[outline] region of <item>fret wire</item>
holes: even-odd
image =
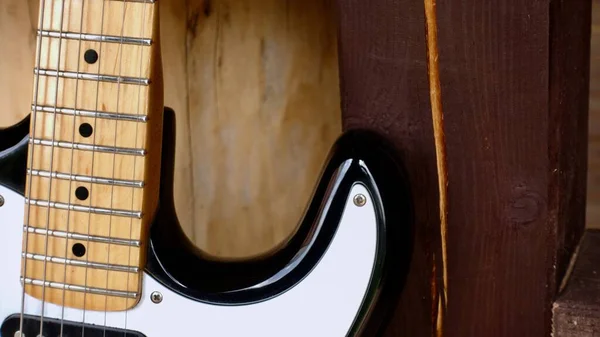
[[[142,211],[131,211],[125,210],[104,208],[98,207],[92,207],[74,204],[70,204],[59,202],[41,200],[29,199],[25,199],[25,203],[36,206],[42,207],[46,207],[64,210],[68,210],[82,212],[87,212],[96,214],[118,216],[136,218],[141,219],[142,215]]]
[[[100,295],[118,297],[124,297],[128,298],[137,299],[139,293],[133,292],[106,289],[89,287],[50,281],[44,281],[37,279],[25,278],[21,277],[21,282],[30,285],[44,287],[50,287],[50,288],[66,290],[93,294]]]
[[[48,113],[56,113],[64,115],[76,116],[107,119],[112,120],[119,120],[137,122],[141,122],[146,123],[150,118],[146,115],[141,115],[125,114],[109,112],[96,111],[81,109],[66,108],[62,107],[55,108],[51,106],[39,106],[31,108],[35,110]]]
[[[141,247],[141,241],[101,236],[97,236],[78,233],[73,232],[69,232],[40,228],[24,225],[24,231],[31,233],[42,235],[49,235],[53,237],[70,239],[82,241],[88,241],[100,243],[111,244],[134,247]]]
[[[101,35],[84,33],[66,32],[62,32],[47,30],[38,30],[38,35],[43,37],[56,38],[60,38],[60,37],[71,40],[114,43],[147,46],[151,46],[153,42],[151,39],[144,38],[128,37],[122,37],[107,35]]]
[[[97,81],[113,83],[119,83],[146,86],[150,85],[150,80],[146,78],[141,78],[118,76],[87,73],[67,71],[59,71],[46,69],[42,69],[34,68],[34,74],[36,75],[56,77],[71,79],[87,80],[92,81]]]
[[[49,262],[57,264],[72,265],[72,266],[113,271],[118,271],[132,273],[139,273],[139,267],[113,264],[109,264],[94,262],[64,258],[52,256],[47,256],[39,254],[27,253],[22,253],[22,255],[28,259],[39,261]]]
[[[36,139],[30,138],[30,143],[35,145],[50,146],[69,149],[75,149],[83,151],[92,151],[106,153],[113,153],[117,154],[128,155],[145,156],[147,153],[145,149],[137,149],[129,148],[113,147],[96,145],[79,143],[68,142],[62,141],[53,141],[42,139]]]
[[[28,169],[27,172],[33,176],[48,178],[52,177],[57,179],[75,181],[79,182],[94,183],[98,184],[140,188],[144,187],[144,182],[142,181],[127,180],[117,179],[111,179],[99,177],[95,177],[83,175],[79,175],[63,173],[59,172],[52,172],[44,170]]]
[[[46,178],[51,178],[49,177],[65,180],[81,182],[92,183],[107,185],[112,185],[126,187],[131,187],[140,188],[144,187],[144,181],[139,181],[116,179],[110,179],[106,178],[81,175],[70,174],[58,172],[53,172],[42,170],[29,169],[27,170],[32,176],[36,176]]]

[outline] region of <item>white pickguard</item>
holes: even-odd
[[[348,198],[340,226],[323,258],[303,281],[288,291],[270,300],[256,304],[240,306],[218,306],[197,302],[183,297],[169,290],[146,274],[143,280],[143,296],[138,306],[127,312],[97,312],[85,311],[85,323],[106,325],[114,327],[131,329],[142,332],[148,337],[194,336],[203,337],[237,337],[246,336],[269,337],[329,337],[346,336],[360,308],[371,279],[375,261],[377,232],[375,211],[368,191],[361,185],[357,184],[352,189]],[[19,281],[20,273],[24,202],[23,197],[1,186],[0,193],[6,201],[0,212],[0,322],[10,315],[20,313],[22,288]],[[33,315],[41,315],[41,302],[31,297],[26,297],[25,313]],[[83,310],[65,309],[64,320],[83,322]],[[62,307],[46,303],[44,316],[61,319]],[[351,198],[358,193],[367,195],[367,204],[362,207],[355,206]],[[165,299],[159,304],[154,304],[149,297],[153,291],[160,291]]]

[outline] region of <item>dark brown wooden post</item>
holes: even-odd
[[[551,334],[551,306],[571,255],[584,229],[586,169],[590,18],[590,0],[552,1],[510,0],[503,1],[447,0],[437,2],[438,61],[447,155],[448,222],[445,234],[440,228],[437,161],[432,124],[424,8],[423,0],[337,0],[340,20],[340,55],[344,128],[370,128],[385,135],[397,145],[409,170],[416,210],[415,249],[408,281],[386,332],[386,336],[517,337],[543,337]]]

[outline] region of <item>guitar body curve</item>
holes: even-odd
[[[402,168],[392,147],[376,134],[365,131],[350,131],[342,135],[332,150],[310,203],[294,234],[282,245],[264,256],[242,261],[222,261],[212,258],[196,248],[185,235],[178,224],[172,194],[174,139],[174,113],[167,109],[165,113],[160,203],[152,226],[141,299],[137,306],[126,312],[83,311],[45,303],[43,314],[44,318],[83,323],[85,329],[104,326],[138,332],[145,337],[182,336],[377,336],[388,318],[408,272],[412,239],[412,213],[409,189]],[[27,142],[20,140],[0,153],[0,167],[7,168],[5,158],[11,158],[13,171],[0,177],[0,194],[4,199],[4,205],[0,207],[0,271],[0,322],[20,312],[22,288],[20,278],[22,223],[24,208],[22,185],[15,177],[25,177],[25,163],[14,164]],[[42,302],[26,295],[25,314],[35,317],[42,316]],[[13,336],[3,325],[0,336]]]

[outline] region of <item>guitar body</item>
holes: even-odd
[[[178,223],[173,202],[172,190],[175,137],[174,113],[168,109],[164,112],[160,193],[158,207],[153,216],[139,302],[132,308],[122,311],[85,310],[48,303],[26,293],[21,323],[23,285],[20,281],[24,209],[24,198],[28,136],[28,119],[13,128],[0,131],[0,194],[5,202],[0,207],[0,322],[0,337],[14,336],[22,322],[24,336],[36,336],[40,330],[40,316],[45,336],[94,336],[137,336],[154,337],[177,336],[324,336],[376,336],[381,332],[402,289],[410,258],[412,235],[412,214],[409,191],[402,168],[392,147],[377,135],[366,131],[350,131],[342,135],[332,150],[307,209],[296,230],[287,241],[266,255],[244,261],[220,261],[204,254],[188,240]]]

